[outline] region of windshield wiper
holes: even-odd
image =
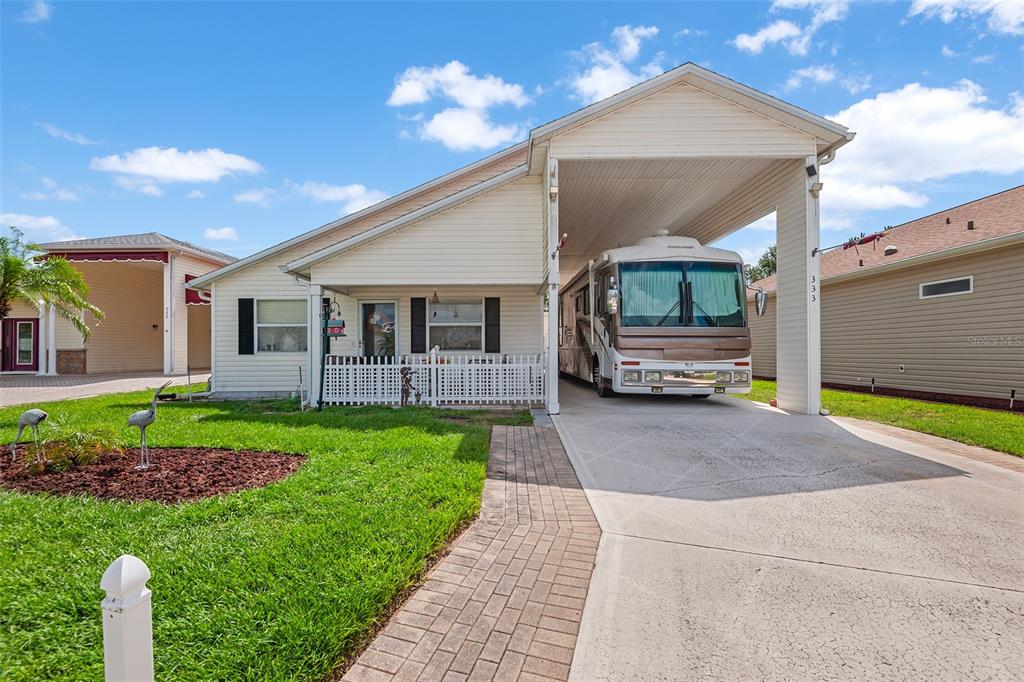
[[[695,300],[691,303],[711,322],[712,326],[719,326],[717,318],[710,316]]]
[[[655,326],[662,326],[663,324],[668,318],[680,305],[680,301],[677,301],[658,321]]]

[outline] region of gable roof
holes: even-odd
[[[815,135],[818,139],[819,154],[828,154],[853,139],[854,134],[841,125],[732,80],[691,62],[687,62],[660,75],[531,130],[528,139],[474,163],[350,215],[280,243],[192,281],[191,286],[201,289],[216,280],[335,230],[410,199],[424,192],[525,149],[527,156],[525,168],[532,168],[533,148],[553,137],[680,83],[686,83],[787,125]],[[290,262],[285,269],[289,270],[321,260],[351,247],[351,237]],[[380,225],[367,227],[367,231],[388,225],[396,229],[412,220],[398,218]],[[435,201],[451,204],[452,194]],[[479,184],[494,180],[494,175]],[[421,208],[409,213],[420,213]]]
[[[869,274],[899,263],[908,264],[924,257],[971,247],[981,248],[990,242],[1018,236],[1024,239],[1024,185],[1016,187],[919,218],[882,231],[880,239],[858,247],[838,248],[825,252],[820,259],[821,277],[823,281],[862,273]],[[769,292],[777,289],[776,275],[772,275],[752,284]],[[884,254],[886,247],[896,247],[896,253],[888,256]],[[973,229],[968,229],[968,223],[973,224]]]
[[[181,250],[200,257],[223,264],[233,263],[239,259],[227,254],[155,232],[143,233],[45,243],[37,245],[48,253],[64,253],[88,251],[104,251],[141,250]]]

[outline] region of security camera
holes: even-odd
[[[811,164],[806,167],[806,170],[808,177],[815,177],[818,173],[817,168],[815,164]]]

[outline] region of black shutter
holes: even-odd
[[[484,351],[488,353],[501,353],[500,326],[500,298],[494,297],[492,298],[485,298],[484,305],[485,339],[485,346]]]
[[[238,355],[250,355],[254,354],[254,299],[250,298],[240,298],[238,301]]]
[[[412,298],[410,307],[411,319],[411,353],[426,353],[427,335],[426,298]]]

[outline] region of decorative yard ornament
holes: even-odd
[[[401,384],[401,406],[404,407],[408,405],[409,397],[415,389],[412,384],[412,368],[408,366],[404,366],[399,369]],[[419,403],[420,395],[419,391],[415,391],[417,405]]]
[[[156,390],[149,409],[137,411],[128,418],[128,426],[135,426],[140,429],[141,439],[140,462],[135,468],[137,470],[144,470],[149,468],[149,458],[146,434],[146,428],[154,422],[156,417],[156,407],[158,398],[164,389],[172,382],[168,381]]]
[[[40,462],[39,425],[47,419],[48,415],[45,411],[34,408],[23,412],[19,419],[17,435],[11,445],[11,452],[12,462],[16,460],[17,452],[16,446],[26,427],[30,428],[36,453],[36,461]]]

